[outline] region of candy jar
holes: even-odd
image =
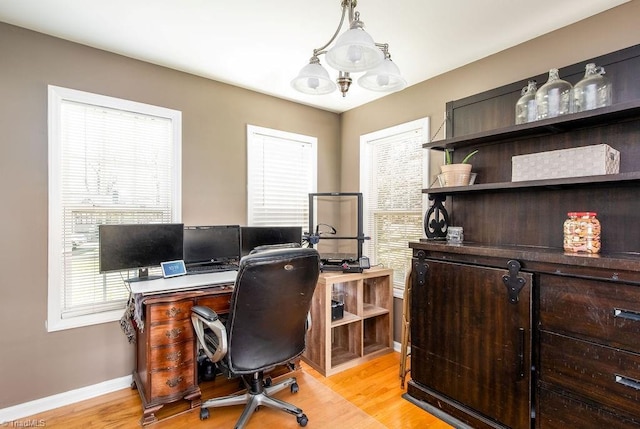
[[[597,67],[593,62],[586,65],[584,78],[575,85],[573,92],[573,96],[574,112],[584,111],[611,105],[612,100],[612,89],[611,84],[608,79],[604,76],[605,72],[603,67]]]
[[[596,216],[596,212],[569,212],[563,226],[564,240],[563,248],[565,252],[576,253],[582,252],[594,254],[599,253],[601,245],[600,241],[601,227],[600,223]]]
[[[516,124],[522,124],[535,121],[537,118],[537,112],[535,96],[537,88],[536,81],[531,79],[521,92],[521,96],[516,104],[515,111]]]
[[[559,74],[558,69],[550,69],[548,81],[537,90],[535,98],[537,109],[537,119],[543,119],[550,118],[565,114],[571,113],[571,99],[572,85],[568,82],[559,78]]]

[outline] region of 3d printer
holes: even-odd
[[[312,247],[316,246],[321,257],[321,271],[361,272],[365,269],[370,268],[369,259],[362,254],[364,240],[370,239],[363,232],[363,193],[309,193],[309,231],[304,233],[303,239]]]

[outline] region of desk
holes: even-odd
[[[136,330],[136,367],[133,373],[133,387],[138,389],[141,398],[143,410],[142,425],[146,425],[157,421],[156,413],[166,404],[184,399],[190,401],[191,409],[201,405],[201,392],[197,382],[197,341],[190,320],[191,307],[198,305],[208,306],[219,313],[227,313],[236,272],[191,275],[173,278],[131,283],[132,291],[140,302],[141,312],[144,318],[144,327]]]

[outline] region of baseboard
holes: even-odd
[[[125,388],[130,387],[132,383],[132,376],[131,375],[109,380],[93,385],[61,393],[9,407],[0,410],[0,426],[19,419],[78,402],[116,391]]]
[[[399,352],[401,351],[401,343],[396,341],[393,342],[393,347],[394,351]]]

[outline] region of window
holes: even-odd
[[[179,222],[181,199],[181,113],[177,111],[49,85],[49,168],[48,313],[47,328],[52,331],[118,320],[121,316],[129,294],[121,273],[99,274],[98,243],[98,225],[106,223],[126,223]]]
[[[423,237],[423,215],[427,197],[422,195],[422,189],[428,187],[428,151],[422,150],[422,144],[428,140],[429,126],[428,117],[361,136],[360,143],[360,163],[361,169],[360,186],[364,201],[364,233],[372,238],[364,242],[363,253],[370,258],[372,264],[381,264],[394,270],[394,286],[397,290],[396,295],[401,297],[407,271],[410,266],[411,253],[407,242],[417,240]]]
[[[308,227],[308,218],[309,194],[316,191],[316,178],[317,138],[249,125],[247,129],[248,183],[248,226],[293,226]]]

